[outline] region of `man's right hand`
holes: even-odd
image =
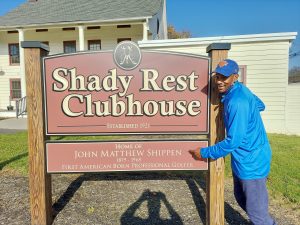
[[[189,150],[189,152],[195,160],[201,161],[205,161],[205,159],[201,157],[200,150],[198,149],[194,149],[196,150]]]

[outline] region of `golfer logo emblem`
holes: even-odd
[[[132,70],[137,67],[140,63],[141,59],[141,53],[139,47],[134,42],[128,41],[123,41],[116,46],[114,53],[114,58],[115,62],[118,66],[119,67],[125,70]]]

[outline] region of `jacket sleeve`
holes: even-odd
[[[209,158],[216,159],[225,156],[238,148],[241,144],[246,135],[249,117],[249,104],[247,100],[243,101],[236,101],[232,103],[232,104],[228,106],[227,137],[222,141],[212,146],[205,148],[201,148],[201,156],[204,158]]]
[[[257,108],[258,106],[259,111],[264,111],[265,109],[265,105],[262,100],[255,95],[254,95],[256,102]]]

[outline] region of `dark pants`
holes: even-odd
[[[234,184],[234,194],[237,201],[241,208],[246,212],[249,217],[250,221],[255,225],[276,225],[275,221],[270,215],[268,211],[268,194],[266,184],[266,178],[248,180],[244,180],[240,179],[233,174]]]

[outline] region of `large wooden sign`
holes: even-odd
[[[165,52],[141,51],[133,42],[124,42],[118,45],[115,51],[82,53],[45,57],[48,47],[38,42],[22,42],[21,44],[25,51],[26,86],[28,103],[28,133],[31,224],[51,224],[53,220],[52,211],[51,173],[70,172],[77,172],[155,170],[181,170],[208,169],[207,178],[206,225],[224,224],[224,160],[194,161],[187,150],[209,146],[224,138],[221,107],[215,85],[209,83],[209,65],[215,67],[218,62],[227,57],[230,44],[218,43],[210,45],[207,49],[212,62],[206,57],[187,54]],[[207,134],[205,140],[191,140],[111,141],[101,142],[49,141],[49,135],[90,135],[125,134]],[[213,94],[208,96],[210,86]]]
[[[133,42],[121,42],[114,51],[102,52],[94,52],[52,56],[44,58],[44,84],[46,131],[46,135],[75,135],[139,133],[157,134],[164,133],[189,133],[193,134],[208,133],[208,120],[209,58],[185,54],[162,52],[141,51]]]

